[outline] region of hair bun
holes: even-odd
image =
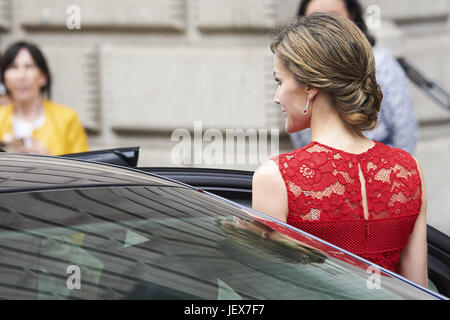
[[[360,82],[361,87],[357,89],[355,95],[361,97],[353,106],[349,106],[348,109],[354,111],[347,114],[343,117],[347,125],[360,132],[373,130],[377,124],[379,112],[383,95],[380,87],[376,81],[374,74],[365,78],[362,83]]]

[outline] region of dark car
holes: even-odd
[[[135,169],[64,158],[0,153],[0,298],[13,299],[287,299],[446,299],[443,295],[424,288],[330,244],[239,204],[192,186]]]

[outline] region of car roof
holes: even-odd
[[[180,187],[187,187],[189,186],[161,177],[157,176],[134,169],[121,167],[108,164],[95,163],[83,160],[78,160],[48,156],[24,154],[0,153],[0,193],[19,192],[26,191],[82,187],[132,185],[150,185]]]

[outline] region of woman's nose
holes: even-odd
[[[277,89],[275,95],[273,99],[276,104],[280,104],[279,99],[279,91],[280,87],[278,84]]]
[[[25,77],[27,72],[25,71],[27,71],[26,68],[20,67],[17,70],[17,75],[19,78],[23,78]]]

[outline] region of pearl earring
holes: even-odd
[[[306,105],[303,111],[303,113],[305,116],[308,112],[308,110],[310,102],[310,95],[308,94],[307,104]]]

